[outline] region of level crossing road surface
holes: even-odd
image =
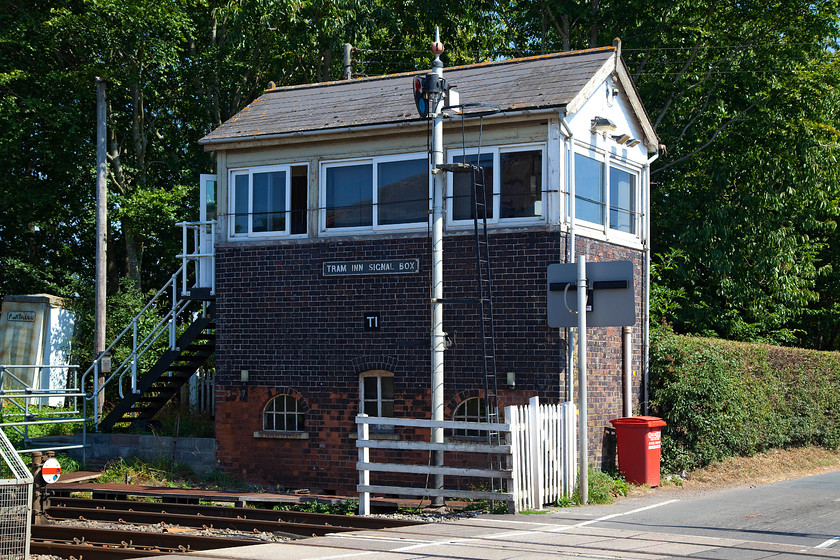
[[[620,500],[617,504],[555,509],[540,515],[488,515],[442,523],[390,529],[337,534],[287,543],[274,543],[169,556],[173,560],[196,558],[251,560],[324,560],[362,558],[372,560],[431,560],[454,559],[474,560],[543,559],[602,559],[647,560],[681,558],[717,560],[810,560],[840,557],[840,471],[762,486],[736,488],[697,494],[655,490],[645,497]]]

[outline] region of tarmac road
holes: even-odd
[[[697,496],[684,498],[677,495],[678,500],[650,509],[601,521],[592,526],[618,529],[748,540],[803,546],[840,549],[840,471],[766,485],[714,491]],[[615,506],[576,508],[561,511],[557,516],[562,518],[565,512],[578,522],[611,514],[610,508],[637,508],[666,501],[659,497],[647,497],[639,500],[625,500]]]

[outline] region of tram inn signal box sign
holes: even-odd
[[[413,259],[380,260],[376,261],[355,261],[327,262],[323,263],[322,273],[324,277],[331,276],[366,275],[393,274],[410,274],[419,272],[419,259]]]
[[[587,262],[585,268],[585,276],[587,280],[587,308],[586,327],[627,326],[635,325],[635,308],[633,282],[633,263],[629,261],[614,261],[610,262]],[[547,273],[547,314],[549,328],[578,327],[577,309],[578,305],[577,296],[578,263],[548,265]]]

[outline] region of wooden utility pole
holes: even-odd
[[[105,350],[106,304],[107,235],[107,181],[106,144],[106,113],[105,80],[97,76],[96,80],[97,92],[97,123],[96,127],[97,145],[96,220],[95,294],[95,330],[94,355],[95,359],[99,359]],[[97,395],[98,415],[101,416],[105,398],[104,389]],[[98,378],[96,382],[98,389],[104,384],[105,376],[100,367]],[[94,419],[98,423],[100,417]]]

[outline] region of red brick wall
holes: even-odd
[[[429,241],[424,237],[384,237],[217,247],[217,323],[216,432],[219,462],[231,473],[250,480],[292,488],[306,487],[352,493],[357,482],[354,415],[358,412],[359,373],[377,368],[394,373],[397,417],[429,417],[430,356]],[[566,395],[565,340],[546,324],[546,266],[566,260],[566,235],[554,232],[531,231],[491,235],[491,250],[500,406],[525,403],[533,394],[548,402],[560,402]],[[590,461],[598,467],[609,450],[603,449],[603,433],[609,419],[622,415],[621,327],[589,329]],[[464,305],[448,305],[444,313],[444,326],[454,344],[445,353],[445,395],[448,419],[461,400],[480,395],[483,386],[478,309]],[[252,435],[261,428],[261,411],[271,397],[285,393],[296,395],[305,413],[308,439],[260,439]],[[445,298],[474,298],[476,291],[473,236],[448,236],[444,243]],[[580,238],[577,251],[586,253],[589,261],[633,259],[635,265],[638,319],[633,334],[636,403],[641,388],[641,252]],[[421,270],[418,274],[322,277],[322,264],[327,261],[384,260],[419,257]],[[380,312],[380,331],[363,331],[363,319],[366,312]],[[507,371],[516,371],[516,390],[506,391]],[[239,382],[241,369],[250,371],[246,386]]]

